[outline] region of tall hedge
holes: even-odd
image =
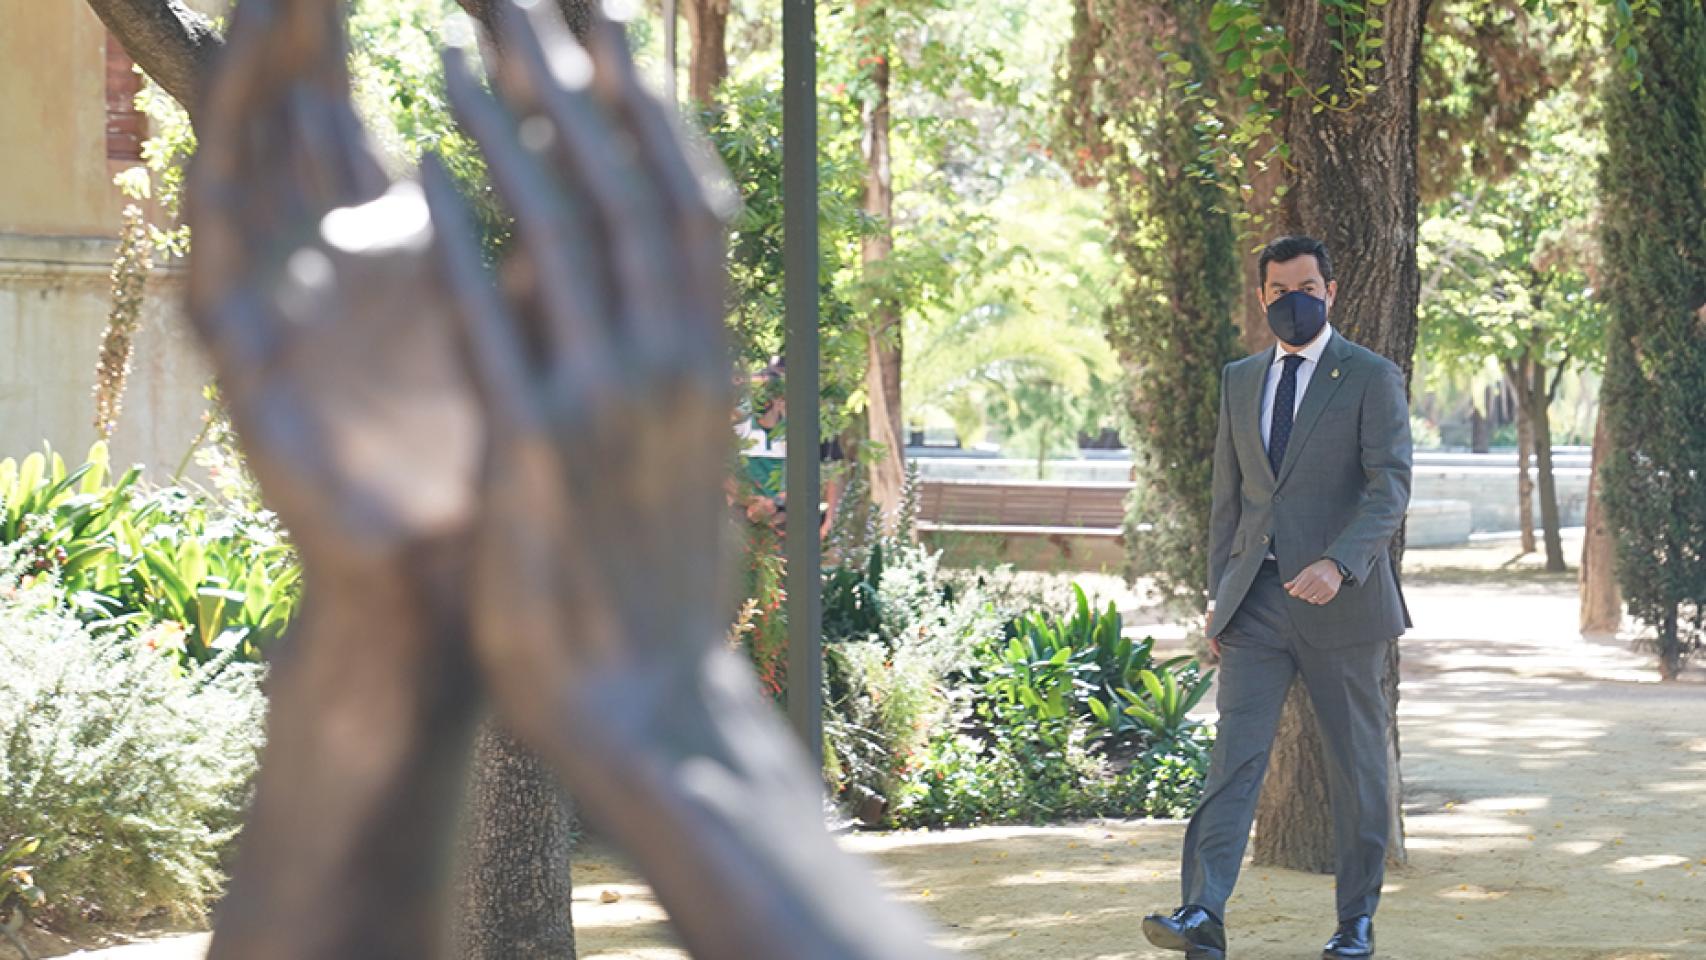
[[[1213,132],[1204,126],[1200,100],[1193,99],[1167,67],[1188,62],[1200,76],[1209,57],[1200,39],[1205,7],[1169,0],[1079,1],[1073,49],[1068,54],[1066,123],[1083,165],[1106,185],[1116,251],[1127,271],[1122,297],[1104,316],[1107,335],[1125,370],[1128,437],[1137,470],[1126,535],[1134,574],[1152,576],[1165,595],[1199,610],[1205,601],[1213,449],[1219,408],[1219,378],[1223,364],[1242,355],[1233,318],[1245,285],[1240,282],[1236,231],[1221,174],[1203,159]]]
[[[1656,630],[1662,675],[1672,679],[1706,638],[1706,314],[1706,7],[1701,0],[1659,0],[1655,14],[1640,19],[1632,35],[1642,82],[1632,86],[1628,74],[1613,74],[1604,93],[1608,148],[1601,171],[1603,279],[1611,320],[1611,340],[1603,397],[1615,443],[1603,467],[1604,505],[1617,545],[1619,578],[1632,614]]]

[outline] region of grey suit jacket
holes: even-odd
[[[1216,603],[1207,636],[1218,637],[1237,610],[1271,548],[1285,581],[1316,560],[1331,557],[1349,569],[1353,576],[1325,606],[1287,597],[1289,613],[1305,639],[1314,646],[1330,648],[1399,637],[1411,623],[1389,554],[1389,545],[1405,515],[1411,488],[1412,451],[1406,386],[1400,369],[1386,358],[1342,338],[1335,330],[1306,389],[1278,475],[1271,469],[1261,436],[1260,413],[1265,379],[1277,346],[1229,364],[1223,369],[1219,422],[1214,460],[1208,587]]]

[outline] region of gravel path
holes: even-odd
[[[1574,580],[1521,568],[1490,576],[1508,550],[1494,545],[1466,551],[1412,554],[1410,600],[1419,625],[1406,640],[1401,713],[1410,865],[1391,874],[1377,922],[1382,958],[1401,960],[1706,960],[1706,685],[1697,667],[1680,683],[1660,685],[1647,657],[1620,641],[1584,641],[1576,635]],[[940,921],[944,946],[995,960],[1132,960],[1172,957],[1143,943],[1135,923],[1144,911],[1174,906],[1181,823],[1117,822],[1046,828],[1005,828],[852,836],[847,846],[874,856],[896,895],[919,903]],[[649,892],[619,860],[596,849],[577,863],[574,909],[583,960],[679,960],[667,923]],[[1286,871],[1249,869],[1228,911],[1234,956],[1246,960],[1314,957],[1332,925],[1331,879]],[[81,954],[87,960],[200,960],[206,940],[194,937]]]

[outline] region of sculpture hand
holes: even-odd
[[[823,827],[818,775],[758,690],[749,666],[724,643],[725,476],[731,461],[731,370],[723,335],[723,230],[719,212],[663,106],[642,90],[618,26],[597,19],[584,51],[541,2],[500,13],[505,55],[494,80],[501,99],[484,92],[454,52],[447,57],[447,84],[455,111],[484,153],[495,186],[517,220],[516,249],[502,266],[503,294],[486,284],[477,249],[454,224],[463,215],[442,169],[427,163],[422,178],[468,329],[468,347],[486,403],[491,443],[476,557],[476,651],[501,713],[535,750],[568,776],[579,807],[638,861],[695,956],[885,958],[932,956],[916,917],[883,898],[873,878],[836,849]]]
[[[447,299],[432,283],[431,224],[417,185],[388,183],[350,103],[341,3],[330,0],[245,0],[200,116],[202,138],[188,177],[186,211],[194,239],[189,285],[190,316],[209,351],[227,404],[269,504],[279,512],[305,556],[330,562],[445,531],[470,520],[479,435],[476,405],[457,353]]]

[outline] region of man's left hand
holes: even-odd
[[[1323,605],[1331,601],[1337,594],[1342,583],[1342,577],[1335,562],[1330,559],[1321,559],[1311,564],[1285,585],[1287,592],[1292,596],[1317,605]]]

